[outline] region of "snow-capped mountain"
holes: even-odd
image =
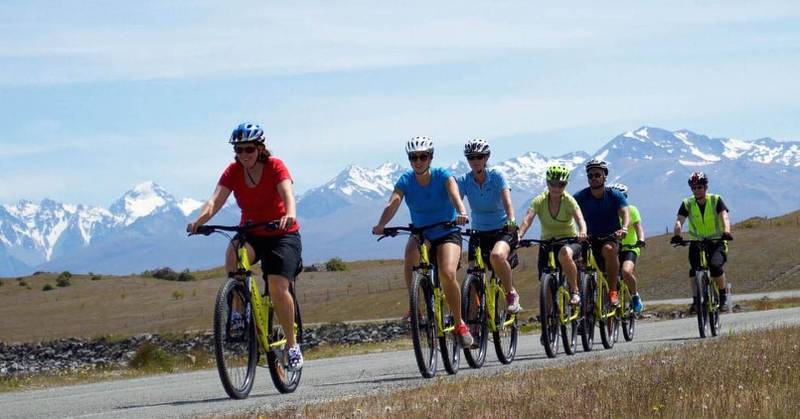
[[[591,157],[606,159],[610,165],[609,182],[622,182],[628,184],[630,202],[638,206],[646,229],[658,234],[673,223],[680,200],[690,194],[685,181],[693,170],[702,170],[709,175],[711,192],[720,193],[730,209],[732,220],[781,214],[800,207],[800,146],[800,142],[781,142],[766,138],[751,141],[700,135],[687,130],[669,131],[652,127],[643,127],[618,135],[592,155],[580,152],[549,158],[533,151],[505,161],[490,160],[490,164],[505,175],[511,187],[518,218],[522,216],[530,198],[543,189],[545,168],[553,164],[561,164],[573,169],[569,190],[573,193],[586,185],[582,163]],[[178,269],[219,266],[225,243],[223,238],[187,238],[184,229],[203,202],[190,198],[178,199],[153,182],[143,182],[126,192],[108,208],[58,203],[47,199],[37,203],[23,200],[13,205],[0,205],[0,277],[27,274],[36,270],[114,273],[131,273],[162,266]],[[303,194],[297,202],[303,240],[303,257],[306,262],[314,262],[337,256],[347,259],[398,257],[404,244],[402,240],[383,241],[377,246],[370,231],[397,179],[408,167],[385,162],[373,169],[350,165],[328,182]],[[223,208],[213,221],[220,224],[239,222],[239,211],[234,204]],[[448,167],[455,175],[464,174],[469,168],[459,155]],[[407,210],[401,208],[392,224],[408,223]]]

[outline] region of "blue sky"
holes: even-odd
[[[139,181],[153,180],[178,197],[207,198],[232,155],[226,139],[238,122],[252,119],[266,127],[270,148],[289,165],[300,191],[326,182],[350,162],[373,167],[384,161],[403,162],[403,143],[414,134],[434,137],[440,162],[457,160],[464,140],[480,136],[491,141],[496,159],[507,159],[531,150],[554,156],[577,150],[592,152],[619,133],[646,125],[689,130],[714,136],[800,140],[800,82],[800,4],[796,2],[680,1],[664,5],[653,2],[569,2],[569,7],[528,2],[303,2],[302,7],[281,2],[199,1],[3,1],[0,8],[0,204],[48,197],[59,201],[106,206]]]

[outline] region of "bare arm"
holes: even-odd
[[[502,202],[504,208],[508,219],[511,220],[516,220],[515,215],[515,210],[514,210],[511,198],[510,189],[507,188],[502,190],[501,196]]]
[[[518,235],[520,239],[525,236],[526,233],[532,224],[536,214],[532,208],[529,208],[523,220],[521,225],[519,226],[519,230]]]
[[[205,203],[197,219],[193,222],[187,225],[187,232],[194,233],[198,227],[204,224],[209,220],[220,210],[227,200],[231,192],[228,188],[218,184],[209,200]]]
[[[466,209],[460,195],[458,187],[454,177],[450,176],[446,183],[446,188],[449,198],[451,202],[455,208],[458,214],[456,219],[456,223],[460,225],[466,224],[469,220],[466,213]]]
[[[292,226],[296,219],[296,204],[293,189],[293,185],[291,179],[285,179],[277,184],[277,190],[284,203],[286,211],[286,214],[281,218],[279,228],[280,230],[286,229]]]
[[[622,221],[621,228],[617,233],[618,238],[624,238],[627,233],[630,221],[628,207],[626,206],[618,209],[618,215]]]
[[[720,214],[722,218],[723,222],[723,231],[726,233],[730,234],[731,230],[730,224],[729,215],[727,210],[723,210]]]
[[[674,226],[674,235],[677,236],[681,236],[682,232],[682,226],[686,219],[686,217],[682,215],[678,215]]]
[[[387,202],[377,225],[372,228],[373,234],[378,235],[383,234],[383,230],[386,224],[394,217],[403,199],[403,192],[398,189],[394,189]]]
[[[576,207],[573,217],[578,227],[578,238],[581,240],[585,240],[587,235],[587,227],[581,211],[580,207]]]

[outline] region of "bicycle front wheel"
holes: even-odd
[[[632,297],[629,288],[625,285],[620,292],[620,301],[622,312],[622,328],[624,340],[628,342],[632,341],[634,337],[636,317],[633,308]]]
[[[572,355],[576,352],[578,321],[574,320],[566,323],[562,323],[560,313],[559,316],[560,331],[565,353],[568,355]],[[577,312],[580,310],[580,306],[572,305],[570,303],[570,295],[568,291],[566,291],[566,286],[562,284],[563,292],[559,291],[557,294],[558,305],[563,312],[564,319],[569,319]]]
[[[288,346],[285,344],[277,347],[271,348],[267,351],[267,357],[268,367],[273,384],[280,393],[290,393],[295,391],[299,384],[302,372],[302,368],[295,371],[289,369],[288,364]],[[286,339],[286,334],[278,322],[277,314],[270,308],[268,323],[270,332],[269,337],[269,342],[276,342]],[[302,334],[302,322],[300,314],[300,309],[295,297],[294,292],[291,292],[295,308],[295,327],[297,331],[296,336],[299,338]]]
[[[214,345],[217,368],[223,388],[230,397],[236,399],[246,399],[253,388],[258,354],[255,326],[244,282],[229,277],[219,290],[216,299],[213,322],[214,334]]]
[[[710,281],[708,284],[709,308],[708,320],[712,336],[718,336],[720,329],[720,301],[719,292],[714,282]]]
[[[583,316],[581,321],[579,321],[579,334],[581,338],[582,347],[585,352],[589,352],[593,349],[595,325],[596,321],[596,308],[595,304],[596,298],[596,277],[594,273],[581,275],[580,289],[582,301],[582,306]]]
[[[486,356],[488,339],[487,338],[487,326],[485,312],[485,293],[483,287],[483,278],[478,275],[468,275],[462,285],[462,317],[469,328],[474,340],[473,346],[463,348],[465,358],[470,367],[475,368],[479,368],[484,364]]]
[[[708,277],[704,272],[698,272],[695,276],[694,283],[695,281],[694,289],[695,288],[694,306],[697,316],[699,336],[704,339],[708,334],[708,330],[709,326],[708,321],[708,310],[707,305],[708,295],[707,291]]]
[[[436,348],[437,342],[432,285],[428,276],[415,273],[412,282],[412,287],[409,299],[410,313],[410,327],[415,357],[419,370],[423,377],[430,378],[436,374],[437,358]]]
[[[602,344],[605,349],[612,349],[616,341],[618,330],[618,318],[616,313],[612,315],[617,309],[611,302],[609,294],[609,288],[606,283],[602,283],[598,289],[602,299],[601,308],[601,317],[598,322],[599,323],[600,335]]]
[[[495,351],[499,361],[503,364],[510,364],[514,360],[517,348],[518,334],[518,318],[519,314],[510,314],[507,310],[507,300],[505,294],[500,286],[493,285],[489,291],[494,294],[494,322],[495,330],[492,335]]]
[[[460,362],[461,346],[452,331],[444,331],[447,330],[453,330],[455,323],[455,317],[451,308],[448,307],[446,301],[442,301],[442,335],[438,337],[439,342],[439,346],[445,370],[450,374],[456,374],[458,370]]]
[[[560,326],[558,303],[556,296],[554,275],[550,274],[543,274],[540,281],[540,313],[539,315],[541,327],[541,342],[545,349],[546,354],[549,358],[553,358],[557,356],[558,344],[558,337]]]

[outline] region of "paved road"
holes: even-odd
[[[739,294],[733,293],[732,296],[733,301],[742,301],[759,300],[765,298],[774,299],[796,297],[800,297],[800,290],[790,290],[786,291],[778,291],[757,293]],[[645,304],[690,304],[692,301],[691,297],[687,297],[683,298],[645,301]]]
[[[302,404],[349,395],[367,394],[386,391],[396,388],[421,385],[431,381],[420,378],[411,351],[403,351],[310,361],[306,363],[302,382],[297,391],[290,395],[281,395],[273,388],[267,370],[258,369],[256,385],[248,400],[234,401],[227,398],[220,384],[215,370],[41,390],[0,395],[0,417],[180,417],[250,412],[257,408],[277,409],[284,406]],[[482,370],[469,370],[464,361],[458,375],[447,379],[474,374],[493,373],[510,369],[541,368],[575,360],[646,351],[663,347],[702,342],[697,336],[696,319],[689,319],[637,324],[635,341],[628,343],[620,342],[610,351],[602,350],[598,336],[595,351],[588,353],[580,352],[572,357],[561,355],[553,361],[546,358],[536,336],[521,336],[517,359],[512,365],[504,366],[498,363],[490,346],[486,364]],[[729,314],[723,316],[723,333],[786,324],[800,324],[800,307],[782,310]],[[445,372],[440,370],[439,377],[446,377]]]

